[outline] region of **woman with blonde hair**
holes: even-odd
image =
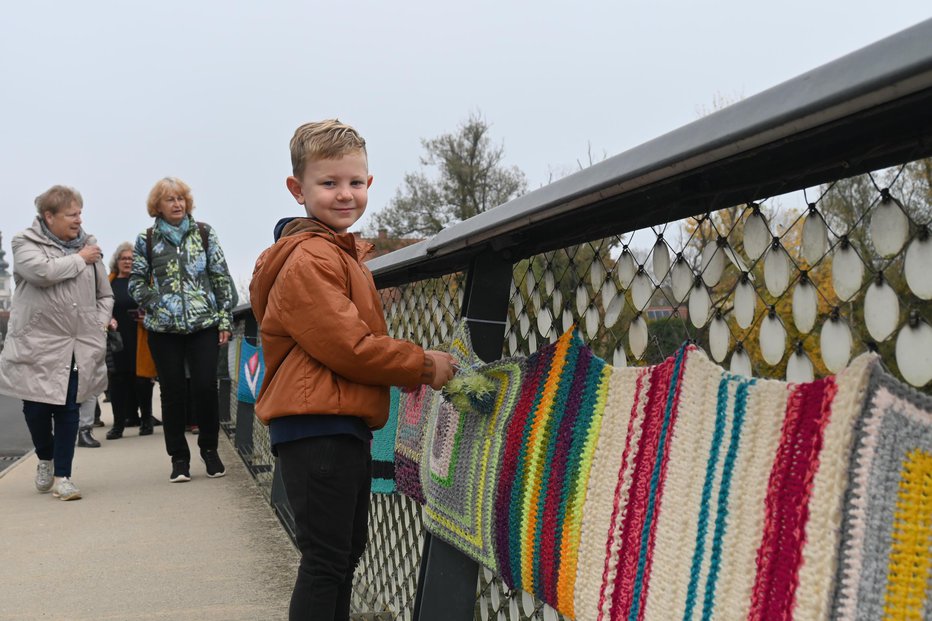
[[[127,241],[118,246],[111,259],[109,277],[114,297],[113,317],[124,347],[112,354],[112,367],[109,371],[109,382],[114,424],[105,436],[109,441],[122,438],[127,420],[141,414],[139,435],[144,436],[153,434],[152,398],[155,369],[149,352],[147,334],[141,324],[144,312],[140,310],[137,302],[130,296],[128,287],[133,261],[133,246]]]
[[[218,453],[219,418],[217,392],[217,370],[219,346],[229,341],[236,294],[216,232],[206,224],[195,221],[191,215],[194,205],[190,187],[178,178],[167,177],[158,181],[152,189],[147,200],[148,214],[155,218],[153,226],[139,234],[134,245],[133,263],[129,280],[129,292],[145,312],[144,324],[159,377],[166,449],[172,460],[171,482],[190,481],[190,452],[185,435],[185,402],[189,385],[200,428],[197,444],[209,478],[222,477],[226,472]],[[190,373],[190,385],[185,381],[186,366]]]

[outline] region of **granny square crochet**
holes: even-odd
[[[932,619],[932,399],[909,388],[877,369],[872,376],[863,414],[856,427],[854,449],[851,460],[851,479],[846,496],[843,525],[844,537],[832,617],[843,619]]]

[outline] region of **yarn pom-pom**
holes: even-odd
[[[457,375],[444,387],[443,391],[451,403],[461,412],[474,411],[481,414],[487,415],[491,414],[494,408],[496,389],[495,382],[480,373],[467,371]]]

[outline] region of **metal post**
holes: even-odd
[[[454,547],[426,532],[413,617],[417,621],[472,621],[475,612],[479,565]],[[462,315],[467,318],[473,347],[478,356],[486,362],[501,358],[505,335],[505,324],[509,303],[509,294],[513,268],[511,261],[494,252],[484,252],[473,259],[467,278]]]

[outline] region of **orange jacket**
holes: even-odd
[[[307,218],[297,218],[285,226],[281,239],[261,254],[257,261],[250,286],[252,310],[259,324],[263,354],[266,366],[264,379],[255,407],[258,418],[265,423],[274,418],[291,415],[322,414],[354,415],[361,418],[373,429],[381,428],[386,422],[390,404],[389,385],[412,386],[433,381],[433,370],[425,362],[424,350],[415,344],[388,336],[381,303],[371,273],[361,261],[373,246],[356,240],[351,233],[338,234],[317,221]]]

